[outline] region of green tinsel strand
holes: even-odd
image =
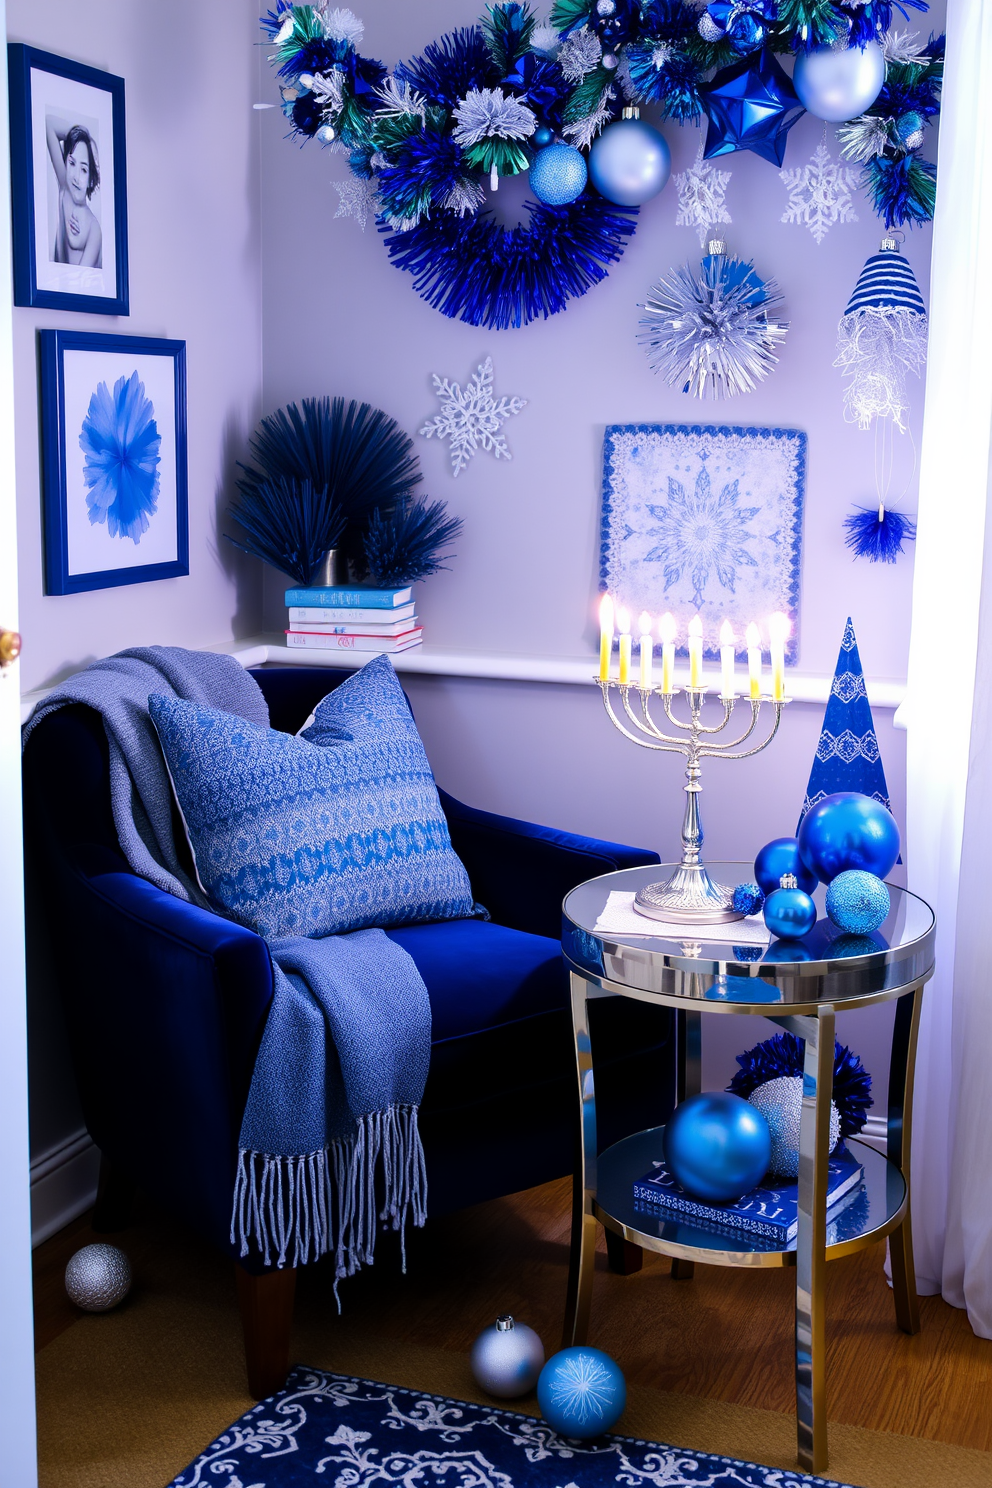
[[[292,6],[293,30],[287,40],[279,45],[273,55],[280,61],[285,61],[309,41],[323,37],[324,33],[322,22],[319,14],[313,6]]]
[[[529,50],[531,36],[535,23],[535,18],[528,5],[511,3],[507,5],[495,4],[488,7],[487,15],[481,23],[489,51],[502,76],[509,73],[517,60]]]
[[[708,42],[697,33],[686,38],[683,49],[701,73],[714,69],[720,69],[739,59],[739,55],[729,41],[724,38],[715,43]]]
[[[464,157],[469,165],[486,173],[490,173],[495,169],[498,175],[505,176],[514,175],[530,167],[532,157],[520,142],[493,136],[482,140],[464,151]]]
[[[600,65],[578,83],[569,96],[563,114],[564,123],[574,123],[586,117],[596,109],[604,91],[611,84],[614,74]]]
[[[335,125],[338,136],[347,147],[352,150],[372,147],[373,142],[370,118],[361,107],[355,98],[349,97],[344,100]]]
[[[593,0],[555,0],[550,17],[551,24],[560,32],[567,32],[584,24],[590,19],[593,9]]]
[[[844,34],[845,24],[830,0],[779,0],[777,22],[772,32],[772,50],[785,52],[794,49],[793,38],[797,37],[804,48],[830,46]]]
[[[374,116],[371,127],[371,139],[376,149],[386,154],[391,150],[401,145],[413,135],[421,131],[422,123],[419,114],[384,114]]]

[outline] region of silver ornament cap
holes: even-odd
[[[511,1399],[523,1396],[533,1389],[545,1361],[544,1347],[537,1332],[507,1314],[503,1314],[477,1337],[470,1353],[470,1367],[475,1381],[485,1392],[498,1398]]]
[[[83,1247],[72,1256],[66,1268],[65,1283],[67,1293],[71,1301],[84,1310],[94,1312],[107,1311],[118,1305],[129,1293],[132,1281],[130,1265],[125,1253],[113,1245],[97,1243]]]

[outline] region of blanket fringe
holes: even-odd
[[[359,1119],[354,1133],[314,1152],[297,1156],[283,1156],[239,1149],[232,1211],[231,1240],[245,1256],[254,1240],[267,1266],[301,1266],[333,1251],[335,1258],[335,1295],[338,1281],[373,1263],[377,1221],[401,1234],[404,1273],[406,1269],[405,1233],[408,1219],[421,1228],[426,1220],[426,1172],[416,1106],[397,1104]],[[377,1215],[375,1201],[376,1171],[382,1174],[383,1204]]]

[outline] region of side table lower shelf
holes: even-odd
[[[739,1237],[656,1216],[634,1203],[633,1186],[663,1154],[663,1126],[638,1132],[600,1153],[597,1163],[597,1190],[592,1212],[604,1226],[639,1246],[671,1257],[708,1264],[754,1267],[781,1267],[795,1264],[795,1240],[784,1250],[774,1241],[742,1233]],[[864,1191],[827,1227],[827,1260],[850,1254],[885,1237],[900,1223],[907,1208],[907,1187],[901,1171],[886,1157],[864,1143],[850,1138],[847,1144],[864,1168]]]

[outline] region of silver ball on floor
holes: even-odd
[[[534,1330],[507,1314],[501,1316],[478,1336],[471,1350],[470,1367],[477,1384],[490,1395],[507,1399],[520,1397],[534,1388],[545,1361],[545,1353],[541,1339]]]
[[[128,1257],[118,1248],[110,1244],[96,1243],[85,1246],[72,1256],[66,1268],[65,1283],[68,1296],[78,1307],[91,1312],[107,1311],[118,1305],[129,1293],[132,1280]]]

